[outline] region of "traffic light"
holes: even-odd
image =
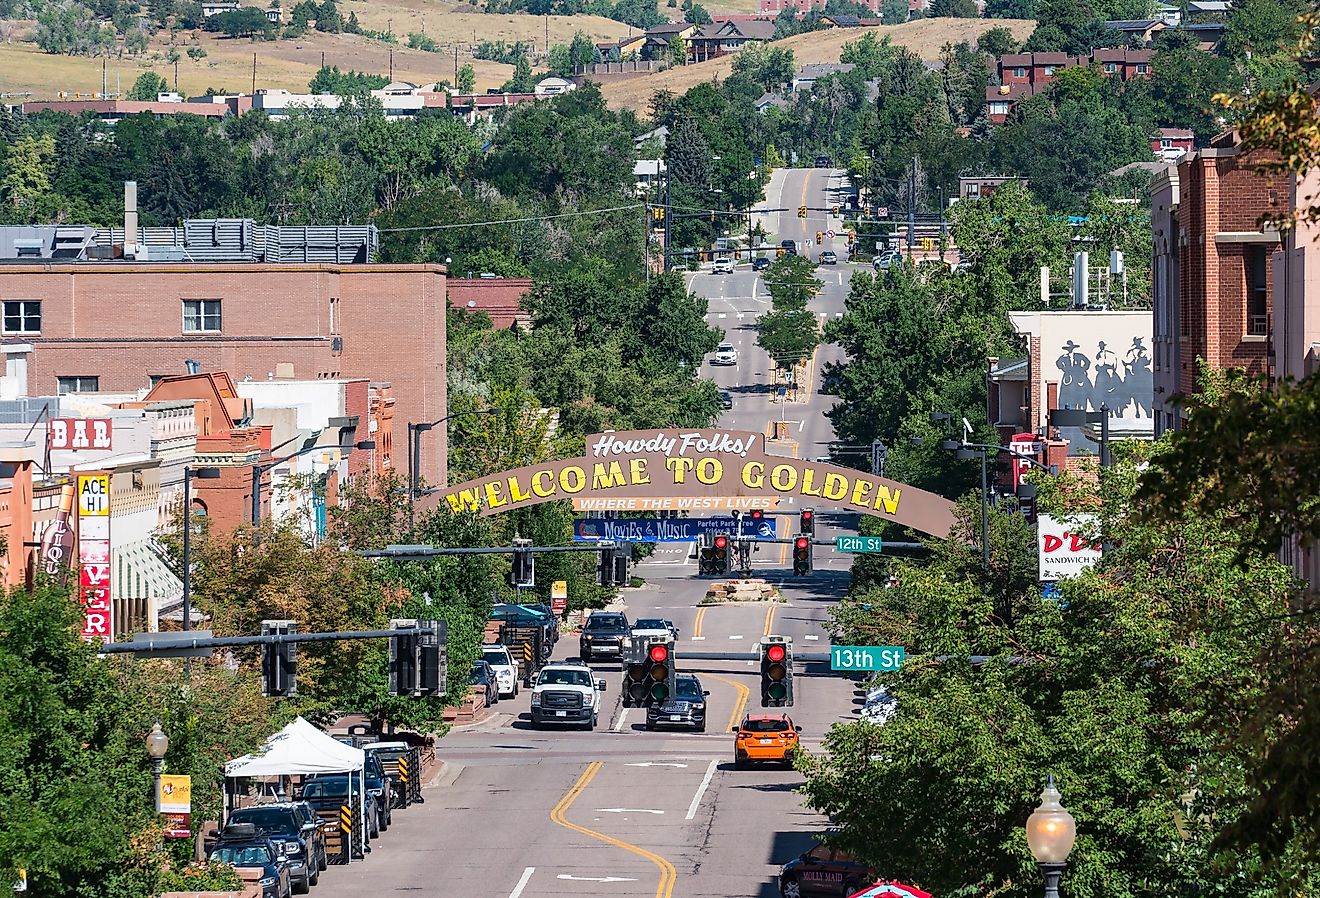
[[[261,651],[263,687],[263,695],[275,697],[293,697],[297,695],[296,672],[296,642],[263,644]],[[261,627],[261,636],[293,634],[297,632],[297,623],[290,620],[263,620]]]
[[[616,554],[613,544],[600,548],[598,563],[598,585],[605,586],[614,585],[615,560]]]
[[[811,542],[809,537],[801,535],[795,538],[793,554],[793,573],[797,576],[804,576],[812,573],[812,561]]]
[[[534,558],[531,548],[533,542],[529,539],[522,539],[514,538],[513,543],[512,585],[516,587],[530,587],[534,585]]]
[[[713,575],[717,573],[713,547],[699,547],[699,575]]]
[[[807,535],[814,535],[814,511],[811,509],[803,509],[800,514],[800,522],[799,533]]]
[[[832,215],[837,217],[840,211],[840,207],[836,204],[831,207],[831,211]]]
[[[822,231],[817,231],[815,235],[815,240],[817,244],[822,244],[824,235]]]
[[[418,691],[421,695],[442,696],[448,692],[447,673],[447,622],[443,620],[417,620],[420,631],[418,639]]]
[[[792,665],[791,644],[782,636],[769,636],[762,639],[760,672],[761,690],[761,707],[784,707],[793,705]]]
[[[657,642],[651,644],[647,650],[645,658],[647,694],[648,703],[662,703],[675,693],[675,674],[672,642]]]
[[[714,542],[713,551],[715,566],[715,572],[720,575],[728,574],[730,569],[729,552],[729,539],[727,535],[721,534],[715,537]]]
[[[760,509],[753,509],[749,514],[749,518],[754,525],[758,525],[764,520],[765,516],[764,511]]]
[[[615,552],[613,560],[612,577],[612,585],[619,586],[626,586],[630,582],[629,565],[629,551],[625,550],[620,550]]]
[[[420,636],[417,626],[419,622],[415,619],[391,619],[389,629],[399,631],[398,635],[389,637],[389,694],[396,696],[412,696],[420,693]]]
[[[626,665],[624,673],[623,703],[624,707],[641,707],[645,705],[649,694],[648,662],[644,660],[636,659]]]
[[[805,219],[807,216],[807,207],[804,205],[798,207],[798,217]]]
[[[663,222],[665,217],[665,209],[662,207],[652,207],[652,217],[655,222]]]

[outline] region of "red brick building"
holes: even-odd
[[[1279,232],[1261,227],[1261,216],[1274,209],[1280,192],[1252,168],[1252,159],[1242,157],[1235,132],[1227,132],[1177,165],[1158,174],[1152,181],[1152,222],[1155,245],[1153,278],[1155,314],[1153,342],[1154,401],[1157,434],[1179,427],[1180,412],[1170,401],[1175,394],[1196,391],[1199,360],[1216,369],[1239,368],[1253,374],[1271,374],[1271,326],[1274,279],[1272,256],[1281,248]]]
[[[517,278],[449,278],[447,282],[449,306],[454,309],[483,312],[489,316],[494,327],[500,329],[529,324],[531,316],[522,306],[522,300],[532,288],[533,280]]]
[[[395,413],[403,421],[433,421],[446,414],[445,269],[435,265],[384,265],[380,264],[131,262],[111,261],[20,263],[0,265],[0,300],[5,314],[3,342],[12,367],[25,371],[24,394],[131,391],[148,387],[165,376],[185,373],[191,361],[201,371],[225,371],[235,379],[266,380],[280,370],[292,378],[364,378],[391,384]],[[428,483],[445,483],[447,446],[443,429],[426,442],[420,470]]]
[[[1075,57],[1059,52],[1047,52],[1004,54],[995,63],[995,76],[998,83],[990,85],[986,91],[986,112],[990,123],[1002,124],[1011,113],[1014,105],[1021,99],[1041,92],[1054,81],[1060,71],[1077,66],[1093,65],[1105,76],[1127,80],[1150,77],[1154,51],[1139,49],[1095,49],[1089,57]]]

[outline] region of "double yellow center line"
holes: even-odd
[[[697,637],[703,636],[702,629],[706,612],[709,608],[706,606],[698,607],[694,622],[692,636]]]
[[[656,865],[661,874],[654,898],[671,898],[676,881],[677,873],[673,864],[666,859],[646,849],[614,838],[571,822],[564,815],[599,772],[603,765],[599,760],[589,763],[580,777],[550,813],[550,819],[558,825],[642,857]]]

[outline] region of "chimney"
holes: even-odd
[[[125,181],[124,186],[124,258],[132,258],[136,257],[137,241],[139,237],[138,222],[137,193],[137,181]]]

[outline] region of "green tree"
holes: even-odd
[[[1241,77],[1231,61],[1192,46],[1157,53],[1152,65],[1151,90],[1161,125],[1193,129],[1200,144],[1204,144],[1221,130],[1222,109],[1216,109],[1212,98],[1218,93],[1235,93],[1240,89]]]
[[[1230,8],[1225,18],[1225,33],[1220,49],[1225,55],[1236,58],[1246,58],[1293,50],[1303,35],[1304,27],[1299,18],[1306,9],[1306,4],[1292,0],[1244,0]]]
[[[535,85],[530,63],[526,56],[519,56],[514,65],[514,70],[512,76],[500,89],[506,92],[513,93],[531,93]]]
[[[759,85],[766,91],[781,90],[792,81],[795,73],[794,55],[791,49],[776,47],[761,41],[750,41],[744,45],[734,58],[733,65],[733,74],[742,75]]]
[[[350,70],[340,71],[337,66],[321,67],[309,84],[309,92],[316,94],[336,94],[342,96],[350,96],[362,94],[385,87],[389,79],[385,76]]]
[[[907,0],[882,0],[880,13],[883,24],[888,25],[902,24],[908,21],[910,8]]]
[[[456,87],[460,93],[471,94],[475,89],[476,84],[475,71],[471,64],[466,64],[458,70]]]
[[[769,355],[776,367],[788,368],[809,358],[821,341],[815,315],[806,309],[782,310],[776,309],[762,315],[757,322],[757,344]]]
[[[929,15],[935,17],[946,17],[975,18],[979,17],[979,12],[973,0],[934,0],[931,6]]]
[[[1001,26],[997,26],[982,33],[977,39],[976,47],[980,51],[995,59],[1003,55],[1015,52],[1018,45],[1017,41],[1009,29]]]
[[[169,93],[169,86],[163,77],[152,71],[147,71],[138,76],[126,95],[126,99],[144,101],[155,101],[160,94]]]
[[[230,37],[238,37],[262,35],[268,37],[273,36],[274,26],[266,17],[263,11],[255,7],[243,7],[237,10],[217,14],[204,19],[203,30],[210,32],[218,32]]]
[[[51,172],[56,150],[55,138],[47,134],[39,137],[25,136],[14,142],[5,153],[3,171],[0,175],[0,195],[20,220],[27,221],[38,205],[51,191]]]
[[[694,3],[685,13],[684,17],[684,21],[695,24],[702,25],[707,25],[713,22],[709,13],[701,4]]]

